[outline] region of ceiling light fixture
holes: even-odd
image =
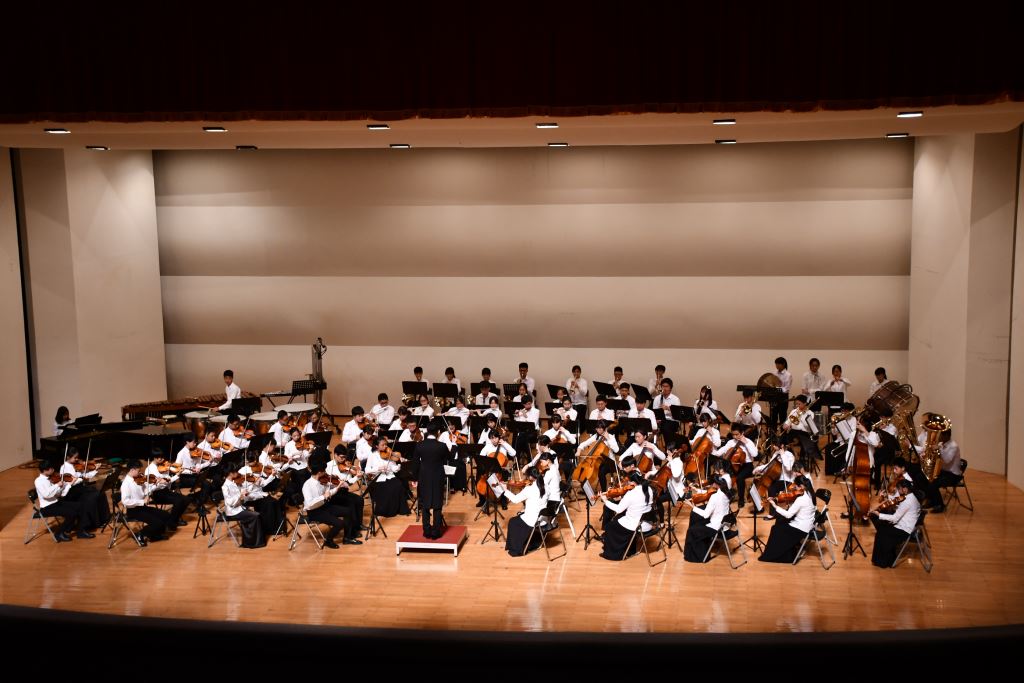
[[[557,129],[560,125],[556,122],[538,122],[534,125],[539,129]]]
[[[367,130],[389,130],[390,126],[385,123],[378,123],[376,124],[367,124]]]
[[[736,125],[736,119],[732,118],[726,119],[717,119],[713,120],[712,125]]]
[[[896,133],[887,133],[885,138],[890,139],[908,138],[910,137],[909,133],[903,132]]]
[[[569,147],[569,143],[565,142],[550,142],[546,144],[550,147]]]
[[[236,150],[243,151],[253,151],[258,150],[258,147],[254,145],[236,145]]]
[[[92,151],[109,151],[109,146],[92,145],[87,145],[85,148]]]
[[[219,126],[204,126],[202,131],[209,133],[221,133],[228,132],[226,128]]]
[[[393,143],[388,146],[393,149],[410,149],[412,145],[405,143]]]
[[[737,144],[737,140],[733,139],[716,139],[714,144],[720,144],[724,145]]]
[[[918,118],[923,117],[923,111],[906,111],[904,112],[900,112],[897,114],[897,118]]]
[[[44,131],[45,133],[59,135],[69,134],[72,132],[68,129],[64,128],[45,128]]]

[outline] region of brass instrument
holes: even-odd
[[[795,413],[791,413],[788,418],[789,423],[794,426],[799,425],[800,419]]]
[[[752,411],[752,404],[744,403],[740,405],[739,411],[741,416],[748,416]]]
[[[838,423],[847,420],[855,412],[847,410],[842,411],[838,412],[830,417],[830,428],[835,429]]]
[[[892,423],[890,417],[882,417],[880,420],[873,424],[870,431],[875,431],[880,430]]]
[[[938,414],[932,413],[922,425],[926,432],[926,442],[923,453],[920,457],[920,465],[923,472],[930,482],[934,481],[940,472],[942,466],[940,437],[943,433],[951,429],[952,423],[948,417]]]

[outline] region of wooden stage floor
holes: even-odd
[[[705,565],[685,564],[678,549],[671,548],[668,562],[651,569],[641,555],[619,563],[600,559],[600,545],[569,542],[568,556],[549,563],[542,551],[512,559],[494,541],[480,546],[489,518],[473,521],[475,498],[455,494],[445,514],[450,524],[468,524],[470,536],[459,555],[406,552],[396,557],[394,542],[414,516],[383,520],[388,539],[378,536],[362,545],[318,552],[309,539],[289,553],[285,537],[259,550],[237,549],[228,539],[207,550],[205,537],[193,540],[191,523],[168,541],[140,549],[127,542],[108,552],[106,534],[57,546],[47,535],[23,546],[22,538],[30,510],[24,496],[35,474],[33,469],[17,468],[0,473],[0,515],[5,526],[0,534],[0,602],[15,605],[136,616],[382,628],[505,631],[642,632],[781,632],[907,630],[1018,624],[1024,622],[1024,494],[998,476],[975,472],[967,474],[976,512],[951,507],[946,513],[927,517],[936,567],[928,575],[916,560],[882,571],[859,555],[844,561],[837,547],[838,564],[825,572],[813,554],[794,566],[760,564],[748,549],[749,563],[734,572],[722,556]],[[874,530],[861,527],[857,533],[870,556]],[[572,512],[578,530],[585,523],[583,510]],[[767,537],[769,523],[757,523],[760,536]],[[677,524],[680,538],[685,534],[685,516]],[[745,519],[742,537],[750,536],[750,521]],[[836,523],[841,544],[846,523]]]

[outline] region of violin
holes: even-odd
[[[136,484],[141,486],[147,484],[158,484],[158,478],[156,474],[150,474],[148,475],[142,474],[134,477],[134,480]]]
[[[903,500],[905,499],[905,496],[901,495],[894,498],[881,501],[875,511],[879,513],[892,514]]]
[[[76,477],[70,473],[66,473],[62,475],[58,472],[53,473],[49,479],[52,484],[67,483],[71,483],[75,481]]]
[[[226,452],[232,449],[230,445],[225,443],[218,439],[210,443],[210,448],[217,450],[221,450],[222,452]]]
[[[461,432],[456,432],[453,438],[453,442],[457,445],[463,445],[468,443],[469,437],[465,434]]]
[[[253,439],[256,433],[251,429],[246,429],[240,428],[231,430],[236,438]]]
[[[714,493],[716,493],[719,489],[718,484],[710,484],[705,491],[691,494],[690,501],[693,506],[702,505],[706,503]]]
[[[779,493],[775,498],[776,504],[787,508],[805,492],[804,486],[800,485],[792,486],[787,491]]]
[[[327,486],[334,487],[338,486],[342,483],[340,478],[336,475],[330,475],[325,472],[323,472],[317,475],[317,479],[322,485]]]
[[[637,486],[635,483],[629,483],[617,488],[608,489],[605,493],[606,497],[611,498],[619,498]]]
[[[77,462],[73,465],[76,472],[92,472],[98,470],[98,465],[94,462],[88,464],[81,462]]]
[[[195,448],[190,451],[190,456],[194,459],[206,461],[210,461],[212,458],[212,454],[204,450],[199,448]]]
[[[299,439],[294,442],[297,450],[304,451],[309,450],[315,446],[311,441],[306,440],[304,437],[300,437]]]
[[[182,466],[174,463],[165,463],[161,465],[157,465],[157,469],[159,473],[164,474],[170,473],[175,474],[179,473],[183,468]]]

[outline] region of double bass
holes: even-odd
[[[850,472],[852,476],[852,486],[854,498],[862,516],[866,518],[870,505],[871,498],[870,469],[870,459],[869,446],[859,438],[859,434],[854,434],[851,438],[853,442],[854,455],[853,462]]]

